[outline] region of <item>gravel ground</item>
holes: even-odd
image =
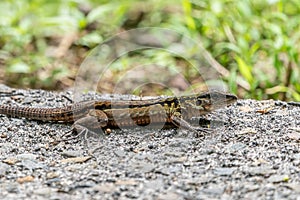
[[[221,119],[227,122],[222,126],[213,127],[213,132],[208,134],[203,138],[197,138],[183,130],[165,130],[161,131],[147,130],[125,130],[113,131],[109,136],[89,137],[87,143],[81,138],[53,144],[55,140],[70,130],[70,125],[46,123],[0,116],[0,199],[142,199],[158,199],[162,200],[177,199],[300,199],[300,154],[299,150],[300,134],[300,106],[293,106],[283,102],[270,100],[266,101],[244,100],[239,100],[236,104],[227,108],[218,110],[206,117]],[[1,86],[1,92],[0,103],[34,106],[38,107],[45,106],[49,107],[62,106],[69,103],[63,95],[70,97],[71,93],[54,93],[38,90],[16,90]]]

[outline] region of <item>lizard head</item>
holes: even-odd
[[[204,112],[209,112],[232,104],[236,102],[237,101],[237,97],[235,95],[221,92],[217,91],[209,91],[211,92],[202,93],[198,95],[194,104],[194,106],[198,107],[198,109],[203,111]]]

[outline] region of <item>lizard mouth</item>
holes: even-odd
[[[211,103],[210,104],[205,106],[205,109],[209,111],[212,111],[217,109],[224,108],[224,106],[228,106],[233,104],[237,101],[237,97],[233,95],[227,96],[228,95],[224,95],[223,97],[214,98],[212,95]]]
[[[226,97],[225,102],[227,105],[230,105],[236,102],[237,101],[237,97],[235,96],[231,96],[233,97],[228,98],[230,97]]]

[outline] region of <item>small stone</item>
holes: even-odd
[[[183,163],[187,161],[187,157],[183,156],[184,157],[173,158],[175,159],[169,159],[169,162],[170,164],[175,163],[173,164],[179,163]]]
[[[156,168],[156,166],[150,163],[144,162],[137,162],[131,165],[131,166],[133,169],[134,170],[138,171],[142,173],[146,173],[154,171]]]
[[[114,153],[117,157],[121,157],[121,158],[126,156],[125,152],[123,150],[117,149],[119,150],[115,150]]]
[[[77,151],[64,151],[60,154],[64,157],[79,157],[81,154],[81,152]]]
[[[268,162],[262,158],[257,158],[259,159],[254,160],[252,164],[252,165],[257,166],[259,166],[263,164],[267,164]],[[273,168],[274,170],[274,165]]]
[[[273,183],[286,182],[289,180],[289,176],[287,175],[273,175],[269,177],[268,180],[268,181]]]
[[[136,185],[139,183],[133,179],[128,179],[130,180],[117,180],[115,184],[116,185]]]
[[[151,172],[155,170],[156,166],[152,164],[148,164],[144,165],[141,169],[140,167],[140,171],[143,173],[146,173]]]
[[[2,161],[7,164],[12,165],[16,164],[18,161],[18,159],[14,158],[8,158]]]
[[[19,191],[19,184],[17,183],[12,182],[8,184],[5,184],[5,190],[10,193],[18,193]],[[1,188],[3,188],[3,185],[0,185]]]
[[[20,154],[15,157],[19,160],[35,160],[37,157],[37,155],[31,154]]]
[[[37,152],[41,150],[40,146],[38,145],[37,144],[34,148],[34,152],[35,151]]]
[[[300,132],[293,131],[293,132],[288,133],[287,136],[291,139],[299,141],[300,139]]]
[[[10,167],[9,166],[9,165],[2,163],[0,163],[0,177],[6,174],[6,173]]]
[[[145,188],[151,188],[153,190],[159,190],[157,189],[163,188],[164,184],[162,179],[157,179],[159,180],[152,180],[145,183]]]
[[[215,149],[211,148],[206,148],[204,149],[203,150],[203,154],[210,155],[216,152]]]
[[[109,128],[108,127],[105,131],[105,134],[108,135],[112,133],[112,130]]]
[[[300,153],[295,154],[293,155],[294,159],[299,160],[300,160]]]
[[[258,131],[252,128],[246,128],[242,130],[237,133],[237,135],[245,135],[256,134],[257,132]]]
[[[21,184],[27,182],[31,182],[35,179],[34,178],[33,176],[24,176],[26,177],[19,178],[18,177],[17,182]]]
[[[285,185],[287,187],[295,191],[295,192],[300,193],[300,183],[289,183]]]
[[[41,169],[46,167],[47,166],[43,164],[34,160],[35,161],[29,160],[22,160],[24,161],[20,161],[22,162],[17,164],[21,166],[22,166],[27,169],[32,170],[37,169]]]
[[[177,194],[173,192],[166,192],[168,193],[158,195],[157,199],[160,200],[165,200],[176,199],[180,199],[180,196]]]
[[[227,176],[232,175],[232,173],[236,170],[233,168],[217,168],[213,171],[214,173],[214,174],[223,176]]]
[[[252,192],[257,190],[261,187],[257,185],[251,185],[253,184],[250,185],[249,183],[245,183],[244,188],[246,192]]]
[[[242,143],[236,143],[232,145],[231,145],[229,149],[229,150],[234,152],[239,151],[240,151],[246,147],[246,145]]]
[[[184,168],[185,167],[189,167],[193,165],[193,163],[188,161],[187,161],[183,163]]]
[[[246,172],[247,172],[251,175],[259,175],[268,176],[277,172],[271,168],[273,167],[267,166],[263,166],[261,167],[255,167],[247,169]]]
[[[0,138],[7,138],[8,137],[6,133],[1,133],[0,136]]]
[[[161,169],[156,169],[155,172],[159,174],[166,175],[164,176],[169,176],[170,174],[170,170],[169,172],[168,168],[159,168]]]
[[[52,188],[39,188],[37,189],[36,189],[32,192],[35,194],[42,196],[50,196],[53,192],[57,191],[56,189]]]
[[[49,179],[57,178],[59,175],[55,172],[50,172],[46,174],[46,178]]]
[[[254,109],[247,105],[245,106],[240,106],[239,109],[240,111],[245,112],[250,112],[254,111]]]
[[[202,192],[207,193],[205,194],[216,195],[220,195],[224,193],[225,189],[225,187],[221,187],[217,186],[213,187],[214,186],[210,186],[210,188],[203,189]]]
[[[112,183],[102,183],[104,184],[100,184],[93,187],[93,190],[96,191],[104,193],[112,193],[116,188],[116,186]]]
[[[148,148],[150,149],[154,149],[156,146],[152,144],[148,144]]]
[[[85,157],[79,157],[71,158],[63,159],[59,162],[64,163],[81,163],[85,162],[93,157],[91,156],[87,156]]]
[[[184,155],[184,153],[178,152],[173,152],[169,151],[167,152],[163,155],[170,157],[183,157]]]
[[[201,156],[195,156],[192,160],[192,162],[204,162],[207,158],[208,160],[207,156],[203,155],[199,155]]]

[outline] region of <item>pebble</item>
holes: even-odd
[[[232,175],[235,170],[234,168],[217,168],[214,170],[214,174],[222,176],[228,176]]]
[[[156,180],[152,180],[145,182],[145,188],[154,190],[158,190],[164,186],[163,180],[162,179],[158,179]]]
[[[160,200],[166,200],[175,199],[177,200],[184,199],[182,198],[177,194],[174,192],[166,192],[168,193],[160,194],[158,195],[157,199]]]
[[[229,149],[230,152],[235,152],[243,150],[246,146],[246,144],[242,143],[235,143],[231,145]]]
[[[66,150],[68,151],[64,151],[60,154],[64,157],[68,157],[66,158],[75,157],[79,157],[83,154],[79,151],[74,151]]]
[[[116,188],[116,186],[114,184],[110,183],[102,183],[104,184],[95,185],[93,188],[93,190],[98,192],[105,193],[112,193]]]
[[[225,188],[223,185],[223,187],[211,185],[210,188],[203,189],[202,192],[207,194],[216,196],[217,195],[222,195],[224,192]]]
[[[269,177],[268,180],[270,182],[274,183],[287,182],[289,180],[289,176],[287,175],[273,175]]]
[[[32,182],[34,179],[34,177],[29,175],[30,176],[21,177],[17,179],[17,182],[21,184],[27,182]]]
[[[293,190],[298,193],[299,193],[300,196],[300,182],[296,183],[290,183],[283,185]]]
[[[125,154],[124,150],[117,149],[119,150],[115,150],[114,153],[115,155],[121,158],[125,157],[126,156],[126,152]]]
[[[32,171],[32,170],[46,168],[46,164],[45,166],[43,163],[35,161],[29,160],[24,160],[16,164],[19,166],[22,166],[23,168],[28,169]]]
[[[19,184],[17,183],[12,182],[12,183],[7,184],[2,186],[1,188],[5,188],[6,191],[10,193],[19,193],[20,189]]]
[[[139,183],[133,179],[128,179],[130,180],[117,180],[115,183],[115,185],[136,185]]]
[[[288,133],[287,136],[291,139],[298,141],[300,141],[300,133],[298,132],[290,132],[292,133]]]
[[[37,157],[37,155],[28,153],[23,153],[25,154],[18,154],[16,157],[17,159],[21,161],[28,160],[35,160]]]
[[[254,167],[246,169],[245,172],[249,173],[251,175],[259,175],[268,176],[277,172],[271,168],[273,167],[269,166],[262,166],[260,167]]]
[[[35,189],[33,193],[41,196],[48,197],[52,195],[50,194],[57,192],[57,189],[53,188],[44,187],[42,188]]]
[[[59,177],[59,174],[55,172],[48,172],[46,175],[47,180],[48,179],[51,179]]]
[[[8,171],[9,169],[9,165],[4,163],[1,163],[0,161],[0,178],[4,176]]]
[[[62,163],[82,163],[87,161],[92,158],[91,156],[87,156],[85,157],[78,157],[63,159],[59,161]]]

